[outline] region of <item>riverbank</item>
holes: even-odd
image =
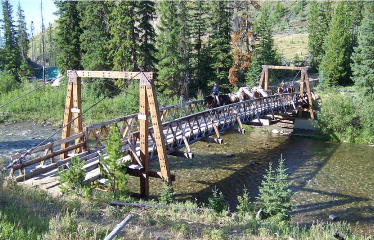
[[[85,199],[73,197],[66,197],[55,199],[38,190],[26,189],[8,182],[0,187],[0,207],[1,211],[0,218],[0,239],[22,239],[102,239],[121,221],[129,214],[135,216],[116,239],[251,239],[256,240],[289,239],[331,240],[337,232],[346,239],[364,240],[369,238],[353,236],[349,225],[342,223],[322,223],[314,224],[308,229],[296,226],[265,223],[255,218],[252,214],[241,216],[234,212],[230,214],[217,214],[206,210],[196,211],[197,204],[189,202],[171,204],[169,209],[150,208],[146,209],[141,208],[117,207],[109,206],[110,196],[104,192],[95,192],[90,199]]]

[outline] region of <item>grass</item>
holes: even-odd
[[[235,212],[230,216],[207,211],[198,212],[194,209],[201,206],[189,201],[172,203],[170,209],[159,209],[155,208],[143,209],[112,207],[107,204],[112,198],[107,192],[95,191],[89,200],[70,196],[56,199],[49,196],[43,191],[24,187],[8,181],[2,181],[0,187],[0,239],[102,239],[121,221],[131,212],[134,217],[116,239],[240,239],[252,239],[256,240],[267,239],[287,239],[291,237],[298,239],[321,240],[333,240],[333,235],[336,231],[348,240],[365,240],[365,237],[353,236],[348,223],[316,223],[309,229],[285,224],[269,223],[256,220],[251,213],[239,218]],[[158,204],[154,200],[147,203]],[[134,201],[132,198],[127,201]]]
[[[295,33],[290,35],[286,34],[276,34],[273,36],[275,45],[278,49],[279,53],[284,56],[287,61],[291,61],[293,60],[295,55],[297,54],[300,58],[301,60],[305,58],[307,56],[308,52],[308,34],[306,33]]]

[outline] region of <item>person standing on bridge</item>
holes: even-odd
[[[220,106],[219,95],[219,90],[218,85],[219,84],[215,83],[211,91],[211,95],[215,97],[217,102],[217,105]]]

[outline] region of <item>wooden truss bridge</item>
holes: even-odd
[[[59,183],[57,174],[59,167],[70,162],[72,156],[78,156],[87,162],[84,167],[86,171],[86,182],[91,182],[100,178],[100,154],[104,155],[110,127],[116,123],[121,135],[123,149],[125,153],[124,158],[131,159],[131,163],[127,168],[129,176],[140,177],[140,196],[145,198],[149,197],[149,177],[162,178],[170,185],[176,178],[170,172],[166,155],[174,155],[193,159],[193,153],[190,145],[195,142],[213,136],[213,140],[219,144],[223,142],[220,132],[237,125],[240,133],[244,133],[243,124],[248,123],[269,114],[273,116],[280,112],[285,112],[290,109],[296,109],[297,102],[301,100],[296,93],[277,95],[240,102],[212,109],[208,109],[204,104],[203,100],[198,100],[161,108],[158,107],[152,73],[105,72],[83,71],[67,71],[69,77],[64,118],[64,122],[67,126],[63,131],[61,139],[12,156],[13,163],[10,174],[18,182],[24,181],[29,184],[41,186],[46,189],[56,187]],[[140,83],[140,100],[139,113],[126,116],[87,126],[83,129],[81,111],[81,77],[138,79]],[[149,162],[156,159],[159,161],[160,171],[150,171]],[[72,119],[74,127],[74,135],[70,136]],[[148,126],[151,118],[152,126]],[[186,151],[180,151],[184,147]]]

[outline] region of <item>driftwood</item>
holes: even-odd
[[[196,212],[205,212],[203,211],[213,212],[213,209],[195,208],[191,208],[191,209],[183,207],[174,206],[170,206],[157,204],[137,203],[127,203],[115,201],[111,201],[110,204],[112,206],[134,207],[137,208],[151,208],[168,209],[172,209],[172,208],[184,211],[189,210],[187,209],[192,210]]]
[[[112,240],[125,226],[133,217],[133,215],[129,214],[120,224],[119,223],[108,236],[106,236],[104,240]]]

